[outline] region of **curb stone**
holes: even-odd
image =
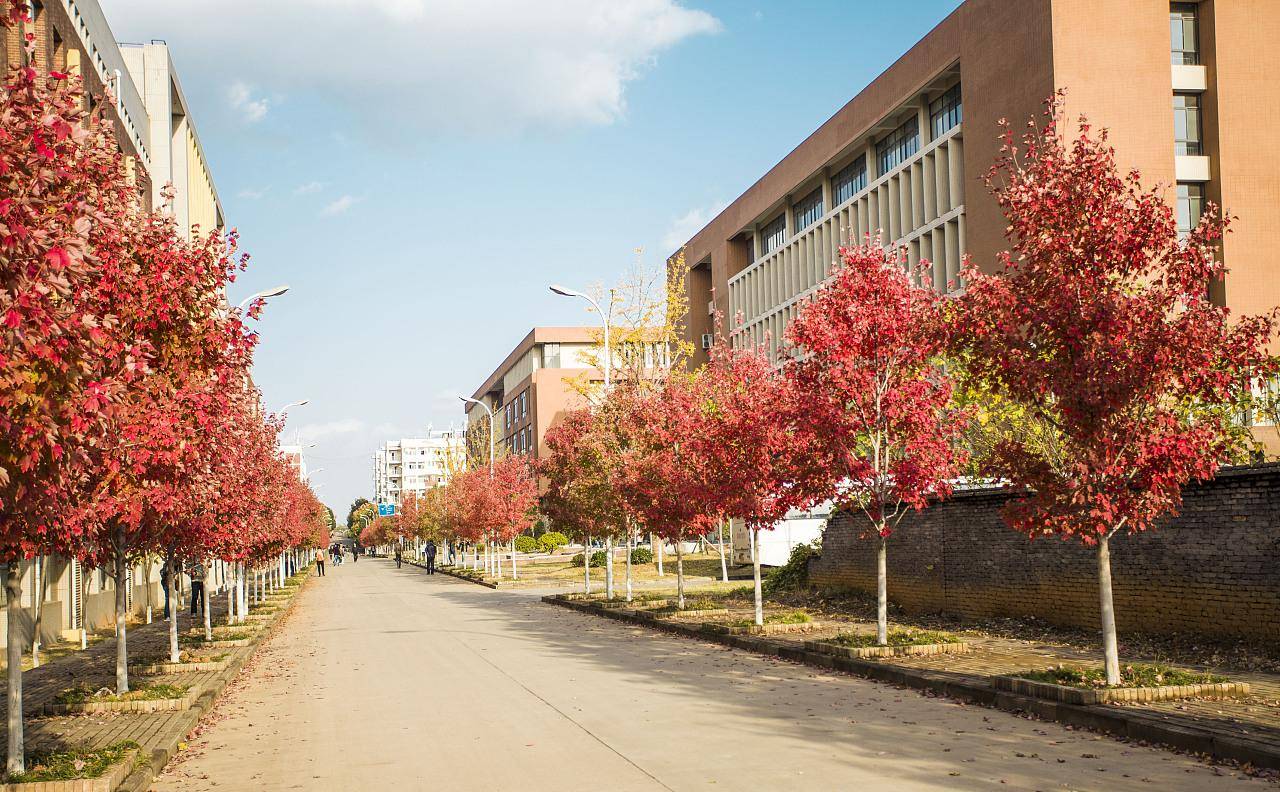
[[[988,681],[969,681],[926,670],[888,665],[870,660],[822,654],[789,644],[757,636],[722,634],[703,631],[697,623],[686,624],[653,618],[652,614],[627,610],[601,608],[592,603],[565,599],[558,595],[548,595],[541,598],[544,603],[598,616],[641,625],[809,665],[848,673],[870,679],[933,692],[950,698],[1016,713],[1026,713],[1042,719],[1169,747],[1218,759],[1242,762],[1261,768],[1280,769],[1280,745],[1245,738],[1187,725],[1173,724],[1139,711],[1113,706],[1057,702],[997,689]]]

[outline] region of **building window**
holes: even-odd
[[[836,173],[832,178],[833,205],[840,206],[867,187],[867,177],[866,156],[862,155]]]
[[[547,343],[542,345],[542,364],[543,368],[560,368],[561,364],[560,357],[560,343]]]
[[[1177,190],[1176,221],[1179,234],[1187,234],[1198,225],[1202,216],[1205,200],[1203,184],[1194,183],[1178,183]]]
[[[1188,2],[1176,2],[1171,4],[1170,17],[1171,39],[1171,60],[1174,65],[1199,65],[1197,4]]]
[[[519,416],[522,421],[527,415],[527,391],[520,393],[519,400]]]
[[[505,406],[506,419],[506,427],[509,432],[515,422],[513,418],[514,409],[513,411],[514,404],[512,403]]]
[[[765,225],[760,230],[762,248],[762,255],[767,255],[777,249],[783,244],[785,237],[785,213]]]
[[[1198,156],[1203,154],[1200,98],[1199,94],[1175,94],[1173,99],[1176,154]]]
[[[962,114],[961,87],[959,82],[930,104],[930,112],[932,135],[933,139],[937,139],[962,122]]]
[[[883,176],[906,161],[919,150],[919,127],[917,118],[913,116],[905,122],[876,145],[879,173]]]
[[[816,223],[824,215],[824,208],[821,188],[818,188],[793,206],[794,224],[797,233]]]

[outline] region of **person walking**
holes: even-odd
[[[204,589],[206,573],[206,568],[202,562],[198,561],[189,566],[187,571],[191,579],[190,594],[191,594],[190,613],[192,617],[197,616],[197,607],[202,617],[204,613]]]
[[[360,551],[361,549],[359,545],[355,544],[352,549],[353,559],[353,563],[357,562],[360,555]]]
[[[325,563],[324,558],[325,554],[323,550],[317,549],[315,557],[315,560],[318,576],[325,576]]]
[[[395,546],[394,554],[396,566],[398,568],[400,568],[402,563],[402,547],[398,542]]]
[[[428,540],[425,550],[427,569],[427,574],[434,574],[436,558],[438,550],[433,540]]]

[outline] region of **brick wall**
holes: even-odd
[[[1111,542],[1115,604],[1120,631],[1177,632],[1277,640],[1280,635],[1280,464],[1224,470],[1215,481],[1186,489],[1181,514],[1164,521],[1157,530],[1137,535],[1119,535]],[[888,542],[888,582],[890,599],[908,612],[949,614],[961,617],[1009,616],[1030,617],[1068,626],[1096,628],[1099,622],[1095,551],[1078,543],[1045,538],[1033,541],[1005,526],[998,512],[1009,496],[995,490],[959,493],[950,500],[906,517]],[[810,579],[818,586],[875,592],[875,541],[859,539],[861,527],[854,515],[840,514],[826,528],[821,556],[810,562]]]

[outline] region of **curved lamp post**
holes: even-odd
[[[258,299],[264,299],[282,295],[289,290],[289,285],[282,285],[256,293],[241,301],[238,306],[238,310],[243,311],[248,304]]]
[[[487,413],[490,418],[489,435],[490,445],[489,466],[490,478],[493,476],[495,448],[495,425],[496,419],[492,409],[488,405],[481,401],[469,397],[459,396],[458,398],[465,403],[475,404],[481,406]]]
[[[604,349],[603,372],[605,390],[609,391],[611,379],[611,360],[610,327],[608,319],[595,299],[585,293],[556,285],[550,285],[550,290],[557,295],[584,299],[593,307],[601,318],[604,336]]]

